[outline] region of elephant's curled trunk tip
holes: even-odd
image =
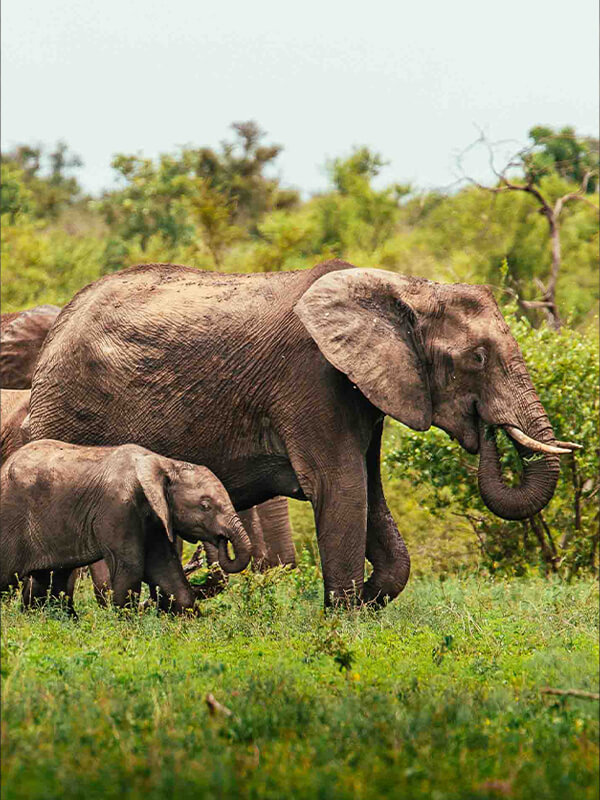
[[[559,454],[572,451],[557,446],[549,423],[543,426],[534,438],[516,428],[504,426],[518,453],[522,464],[523,472],[520,484],[516,486],[509,486],[504,479],[496,441],[496,427],[488,426],[479,419],[479,432],[480,457],[478,473],[478,479],[480,494],[487,507],[496,515],[506,520],[521,520],[529,518],[541,511],[551,499],[555,489],[559,473]]]
[[[218,549],[218,557],[219,563],[224,572],[228,574],[239,572],[246,568],[249,563],[252,551],[250,540],[239,518],[236,516],[229,525],[228,538],[223,537],[219,540]],[[234,550],[234,559],[229,557],[227,545],[229,540],[231,542]]]

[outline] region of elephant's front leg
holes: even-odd
[[[363,457],[358,457],[344,464],[344,470],[336,470],[321,476],[316,493],[312,497],[323,576],[326,606],[339,604],[350,605],[362,596],[364,577],[367,519],[367,496],[366,471]]]
[[[376,427],[367,454],[368,488],[367,557],[373,567],[373,572],[364,588],[364,600],[382,605],[391,600],[401,593],[407,583],[410,571],[410,557],[404,541],[388,508],[384,496],[380,473],[380,451],[383,420]]]
[[[159,607],[163,610],[178,613],[194,607],[197,596],[187,580],[178,554],[175,547],[169,541],[161,527],[149,525],[144,564],[144,579],[149,585],[152,597],[158,601]]]

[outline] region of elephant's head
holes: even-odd
[[[188,463],[173,461],[149,454],[138,459],[137,475],[145,498],[154,513],[161,521],[172,542],[175,534],[194,544],[200,540],[218,546],[220,567],[227,573],[239,572],[248,565],[251,555],[251,542],[233,506],[225,487],[209,469]],[[233,545],[234,559],[230,558],[228,552],[228,541]]]
[[[532,384],[518,346],[506,324],[488,287],[461,284],[445,285],[375,269],[352,268],[331,272],[318,279],[296,304],[295,310],[327,361],[348,376],[374,406],[415,430],[426,430],[433,424],[455,437],[469,453],[480,452],[479,485],[483,500],[496,515],[508,519],[524,519],[540,511],[552,497],[559,473],[558,455],[578,446],[555,441],[552,428]],[[524,466],[520,486],[509,487],[503,480],[494,435],[486,426],[502,427],[514,442]]]

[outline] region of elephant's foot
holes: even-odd
[[[408,574],[403,573],[399,575],[383,575],[378,574],[374,571],[370,578],[365,582],[362,598],[363,603],[374,607],[381,608],[394,599],[402,592],[406,585],[408,577]]]

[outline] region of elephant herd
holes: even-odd
[[[530,379],[522,356],[487,286],[447,285],[332,260],[300,272],[222,274],[171,264],[140,265],[109,275],[82,289],[63,310],[48,305],[3,316],[0,370],[2,385],[2,507],[0,591],[22,584],[24,602],[64,592],[71,607],[76,569],[89,565],[98,599],[104,603],[109,588],[116,606],[134,602],[144,581],[160,608],[181,611],[222,588],[225,573],[243,570],[252,559],[255,568],[295,563],[286,497],[309,501],[314,509],[326,604],[360,601],[380,605],[396,597],[407,583],[411,562],[405,542],[385,502],[380,473],[380,449],[385,414],[420,432],[437,425],[469,452],[480,454],[478,476],[481,497],[492,511],[505,519],[524,519],[538,512],[552,498],[559,472],[559,456],[579,446],[557,440]],[[200,562],[200,548],[185,568],[181,562],[180,539],[199,544],[222,569],[201,592],[186,577]],[[522,477],[515,487],[503,478],[495,437],[497,427],[504,430],[521,457]],[[373,567],[365,583],[365,558]]]

